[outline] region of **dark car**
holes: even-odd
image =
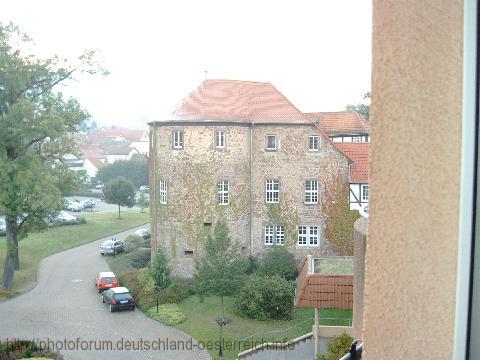
[[[82,201],[82,203],[80,204],[82,204],[84,209],[91,208],[95,207],[95,203],[94,201],[90,199],[91,200],[86,200]]]
[[[102,243],[100,247],[100,254],[102,255],[109,254],[107,255],[112,255],[117,254],[123,251],[124,251],[124,242],[120,240],[114,239],[110,240],[108,240]]]
[[[109,311],[111,312],[119,310],[128,309],[135,310],[136,302],[135,298],[131,295],[128,289],[124,287],[117,287],[104,291],[102,294],[102,302],[109,304]]]

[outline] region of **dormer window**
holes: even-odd
[[[266,138],[266,150],[273,151],[277,150],[277,142],[276,135],[267,135]]]

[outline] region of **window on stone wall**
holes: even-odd
[[[229,181],[222,181],[217,184],[218,192],[218,204],[221,205],[228,205],[229,203]]]
[[[274,226],[272,225],[266,225],[264,229],[265,245],[273,245],[274,241]]]
[[[362,202],[367,202],[368,200],[369,194],[369,190],[368,185],[362,185],[362,195],[361,193],[362,198]]]
[[[276,230],[275,235],[276,245],[284,245],[285,231],[284,226],[276,226]]]
[[[319,136],[315,135],[311,135],[313,136],[309,136],[309,143],[308,141],[309,146],[309,150],[312,151],[318,151],[319,149]]]
[[[277,149],[277,145],[276,136],[274,135],[267,135],[266,138],[266,150],[271,150],[269,151],[275,150]]]
[[[299,226],[298,229],[298,245],[301,246],[318,246],[319,242],[318,231],[318,227],[316,226]]]
[[[173,134],[173,148],[176,149],[183,149],[184,143],[184,135],[183,131],[174,131]]]
[[[220,148],[222,149],[226,147],[226,138],[225,131],[216,131],[215,136],[215,146],[216,148]]]
[[[317,204],[318,202],[318,181],[316,180],[307,180],[305,183],[305,204]]]
[[[279,203],[279,181],[277,180],[267,180],[266,183],[266,202],[269,203]]]
[[[168,201],[167,194],[167,186],[168,188],[167,181],[165,180],[160,180],[159,189],[160,187],[160,204],[167,204],[167,199]]]

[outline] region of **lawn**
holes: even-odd
[[[239,348],[229,350],[224,349],[224,358],[218,358],[218,349],[209,351],[213,359],[236,359],[238,353],[251,347],[253,341],[259,343],[277,341],[290,340],[312,331],[314,309],[294,309],[294,318],[289,321],[257,321],[240,317],[234,313],[234,298],[226,298],[226,317],[233,322],[224,327],[224,335],[225,341],[242,341]],[[178,305],[188,320],[176,326],[176,327],[189,334],[199,341],[209,341],[214,342],[219,340],[219,328],[215,320],[220,317],[220,297],[207,297],[202,304],[197,296],[191,296]],[[349,326],[352,314],[351,310],[321,309],[320,316],[322,325],[328,325]]]
[[[30,234],[26,238],[21,240],[19,245],[20,263],[20,270],[15,272],[11,294],[23,293],[29,290],[35,285],[37,272],[38,263],[45,257],[60,251],[64,250],[112,235],[117,233],[149,222],[149,212],[142,213],[134,211],[122,212],[122,219],[118,221],[116,213],[95,213],[82,215],[87,219],[87,224],[75,225],[69,225],[54,227],[43,232]],[[2,277],[5,255],[6,242],[5,237],[0,237],[0,278]]]

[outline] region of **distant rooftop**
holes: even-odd
[[[369,124],[362,116],[355,112],[316,112],[314,113],[306,113],[305,115],[314,121],[317,121],[321,129],[330,136],[356,134],[369,134],[370,130]]]
[[[351,159],[353,163],[350,169],[350,182],[355,183],[368,183],[368,155],[369,143],[339,142],[335,142],[334,145],[343,153]]]

